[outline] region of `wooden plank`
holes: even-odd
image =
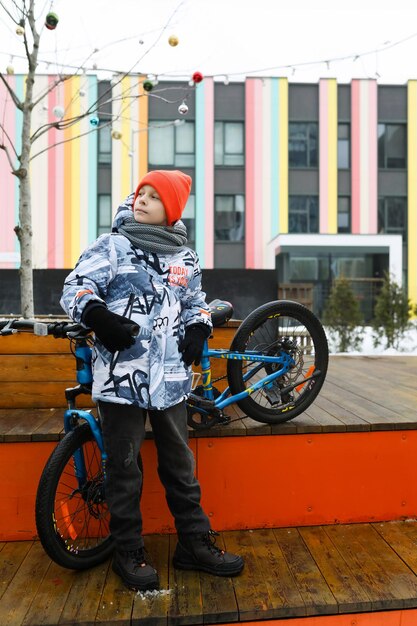
[[[366,422],[370,425],[370,429],[374,429],[374,427],[381,424],[382,420],[379,411],[378,405],[364,397],[360,397],[352,393],[353,387],[348,390],[338,385],[337,392],[337,399],[339,403]],[[328,388],[323,388],[321,394],[323,397],[331,400],[334,396],[333,393],[329,393]],[[386,421],[385,423],[386,429],[394,429],[392,422]]]
[[[325,527],[326,532],[341,555],[355,573],[356,577],[371,600],[372,610],[397,609],[417,605],[417,588],[415,578],[406,566],[391,549],[377,534],[370,524],[356,524],[354,525],[332,526]]]
[[[283,553],[277,542],[274,534],[271,529],[263,529],[259,530],[249,531],[259,569],[262,573],[264,581],[271,599],[274,614],[276,618],[303,616],[306,614],[305,604]]]
[[[10,542],[2,544],[2,548],[0,554],[0,615],[2,615],[2,608],[1,599],[26,556],[33,543],[31,542]]]
[[[238,607],[236,601],[232,579],[229,577],[218,577],[202,572],[199,573],[200,579],[203,609],[203,619],[205,624],[238,622],[239,617]],[[225,549],[224,539],[221,534],[217,539],[216,543],[220,549]]]
[[[321,432],[321,425],[304,412],[291,420],[280,424],[271,424],[271,434],[301,434]]]
[[[300,534],[338,603],[340,613],[345,613],[367,611],[371,609],[371,603],[370,599],[355,576],[355,572],[351,570],[347,563],[340,554],[322,527],[307,527],[299,529]]]
[[[65,395],[65,390],[69,385],[64,382],[30,382],[18,385],[15,383],[1,383],[0,408],[57,408],[66,406]],[[80,403],[80,407],[89,407],[93,406],[93,402],[89,396],[85,395]]]
[[[376,365],[373,359],[354,362],[347,359],[339,365],[339,371],[343,371],[342,375],[337,378],[334,382],[340,386],[344,385],[342,381],[348,379],[350,388],[354,390],[356,395],[363,398],[371,397],[379,407],[383,407],[396,415],[400,416],[401,421],[417,419],[417,410],[416,406],[417,392],[404,391],[399,386],[392,382],[392,374],[383,377],[384,383],[384,393],[382,397],[378,391],[381,385],[381,378],[378,374]],[[396,361],[394,356],[390,367],[394,372],[399,365]],[[331,381],[333,375],[331,370],[327,378]]]
[[[392,522],[373,523],[373,527],[383,538],[416,575],[417,573],[417,522],[413,521],[396,521]]]
[[[11,354],[63,354],[70,353],[70,341],[67,339],[56,339],[52,336],[39,336],[35,335],[31,332],[19,332],[13,335],[5,336],[0,337],[0,354],[4,355]]]
[[[168,574],[169,568],[169,535],[154,535],[152,536],[145,536],[145,547],[149,555],[151,562],[158,572],[160,583],[160,587],[159,591],[151,591],[143,593],[139,592],[135,594],[131,619],[132,626],[140,625],[143,626],[166,626],[167,620],[167,616],[171,600],[170,596],[174,592],[169,587],[169,578]]]
[[[170,564],[169,577],[169,587],[174,590],[170,596],[170,603],[168,611],[168,626],[173,626],[199,624],[203,624],[203,611],[201,590],[200,577],[196,572],[176,569],[172,566],[172,558],[177,541],[176,535],[169,535]]]
[[[93,568],[75,573],[73,578],[73,582],[58,622],[61,625],[92,626],[95,622],[95,620],[102,594],[110,561],[108,561]]]
[[[33,430],[32,437],[32,441],[58,441],[64,432],[64,407],[59,409],[48,409],[49,413],[48,419],[37,428]]]
[[[2,626],[20,626],[42,582],[44,576],[50,564],[50,560],[46,557],[43,549],[39,543],[35,542],[31,546],[24,560],[10,583],[1,600],[1,622]]]
[[[248,435],[252,436],[267,435],[271,435],[271,425],[269,424],[260,422],[250,417],[244,417],[241,421],[245,427]]]
[[[113,571],[110,565],[107,570],[107,574],[99,602],[95,604],[97,611],[95,621],[102,626],[130,626],[135,592],[127,588],[123,583],[118,575]]]
[[[32,441],[33,431],[39,428],[48,421],[50,414],[50,409],[42,409],[38,410],[29,408],[22,410],[16,422],[8,431],[4,433],[4,443]]]
[[[0,442],[4,442],[5,434],[9,432],[18,423],[26,418],[27,413],[28,409],[15,409],[0,409]]]
[[[23,355],[3,355],[0,361],[0,379],[2,383],[7,382],[35,382],[42,381],[46,382],[51,381],[66,381],[69,386],[76,384],[76,362],[73,354],[56,354],[50,355],[46,354],[38,355],[25,354]]]
[[[313,404],[308,407],[304,414],[312,418],[318,422],[321,426],[321,432],[346,432],[346,425],[340,420],[323,409],[318,406],[314,401]]]
[[[338,605],[337,601],[331,592],[327,583],[312,556],[306,547],[297,529],[283,529],[274,530],[275,537],[280,548],[284,555],[304,601],[306,610],[306,615],[322,615],[338,613]]]
[[[239,576],[232,578],[239,611],[239,617],[240,621],[249,621],[254,620],[269,619],[274,617],[274,607],[265,584],[264,573],[259,567],[254,548],[249,535],[248,531],[230,531],[222,533],[227,551],[238,554],[245,560],[245,565],[242,573]]]
[[[52,562],[49,567],[26,614],[21,626],[43,626],[47,625],[54,626],[58,623],[60,616],[65,605],[70,590],[77,573],[63,568]]]
[[[336,419],[345,425],[348,432],[361,432],[370,430],[370,425],[359,416],[358,416],[344,407],[338,398],[338,389],[333,386],[331,388],[328,382],[326,382],[324,388],[328,389],[327,398],[321,392],[315,400],[315,405],[318,409],[322,409],[326,411]]]

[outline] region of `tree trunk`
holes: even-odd
[[[31,192],[29,170],[31,147],[31,121],[33,105],[33,90],[39,45],[39,35],[36,30],[34,14],[34,0],[31,0],[27,16],[27,21],[30,27],[33,38],[33,48],[30,54],[27,45],[27,41],[25,33],[25,43],[27,51],[28,65],[28,72],[26,80],[26,91],[23,105],[22,144],[22,151],[19,158],[20,164],[19,170],[15,173],[19,179],[19,224],[14,228],[20,244],[20,256],[21,260],[20,269],[21,305],[21,314],[23,318],[34,318],[33,282],[32,229]]]
[[[31,201],[30,180],[27,168],[21,168],[26,170],[27,174],[20,178],[19,183],[19,224],[15,229],[17,235],[20,243],[20,267],[19,271],[20,277],[21,301],[21,316],[26,319],[34,317],[33,278],[32,245],[32,234]]]

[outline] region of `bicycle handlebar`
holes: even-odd
[[[0,336],[4,336],[16,333],[20,331],[33,331],[34,334],[40,336],[52,335],[56,338],[84,339],[91,333],[91,329],[85,327],[80,324],[71,322],[60,322],[46,323],[33,320],[20,320],[12,319],[8,320],[0,321]],[[126,322],[124,325],[133,338],[139,334],[139,325],[134,322]]]
[[[31,331],[36,335],[44,336],[48,335],[52,335],[56,338],[67,338],[69,333],[85,334],[86,337],[91,331],[76,323],[70,322],[42,322],[31,320],[9,319],[11,320],[6,320],[0,321],[0,335],[7,335],[14,334],[20,331]]]

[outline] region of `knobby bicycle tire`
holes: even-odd
[[[256,391],[236,403],[245,414],[260,422],[273,424],[288,421],[305,411],[317,396],[325,379],[328,363],[328,346],[326,336],[321,323],[311,311],[299,303],[290,301],[273,301],[261,306],[248,315],[239,327],[231,343],[230,350],[241,352],[251,350],[272,356],[285,352],[291,355],[295,364],[289,372],[275,381],[269,388]],[[277,366],[265,364],[261,366],[249,360],[231,360],[227,361],[227,375],[231,393],[237,394],[252,386],[257,380],[273,372]],[[292,390],[287,389],[300,381]],[[311,378],[303,383],[304,378]],[[243,377],[248,376],[247,382]]]
[[[104,486],[101,462],[101,454],[88,424],[82,424],[65,436],[52,453],[42,473],[37,492],[35,512],[37,531],[42,545],[49,557],[60,565],[68,569],[81,570],[93,567],[103,562],[111,555],[114,545],[109,529],[109,512],[105,501]],[[77,488],[78,484],[74,471],[73,455],[79,449],[83,450],[87,474],[87,482],[82,494]],[[142,460],[139,453],[138,464],[143,473]]]
[[[103,490],[103,477],[101,469],[101,455],[88,424],[83,424],[66,435],[52,453],[41,475],[36,498],[35,512],[38,535],[43,547],[50,558],[63,567],[79,570],[90,568],[106,560],[112,552],[113,544],[108,525],[109,514],[105,501],[100,502],[99,490]],[[77,481],[74,470],[73,455],[78,449],[82,449],[86,462],[87,477],[90,485],[84,494],[77,493]],[[98,536],[89,537],[88,532]]]

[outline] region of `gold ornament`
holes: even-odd
[[[6,68],[6,73],[9,75],[13,75],[14,73],[14,67],[10,65],[9,64]]]
[[[177,46],[179,42],[179,40],[177,36],[173,35],[171,35],[168,40],[169,45],[173,47]]]
[[[120,131],[116,130],[112,130],[111,135],[111,137],[115,140],[120,140],[122,137],[122,133]]]
[[[19,25],[18,27],[17,25],[16,31],[15,31],[17,35],[23,36],[21,35],[23,35],[25,31],[23,27]]]

